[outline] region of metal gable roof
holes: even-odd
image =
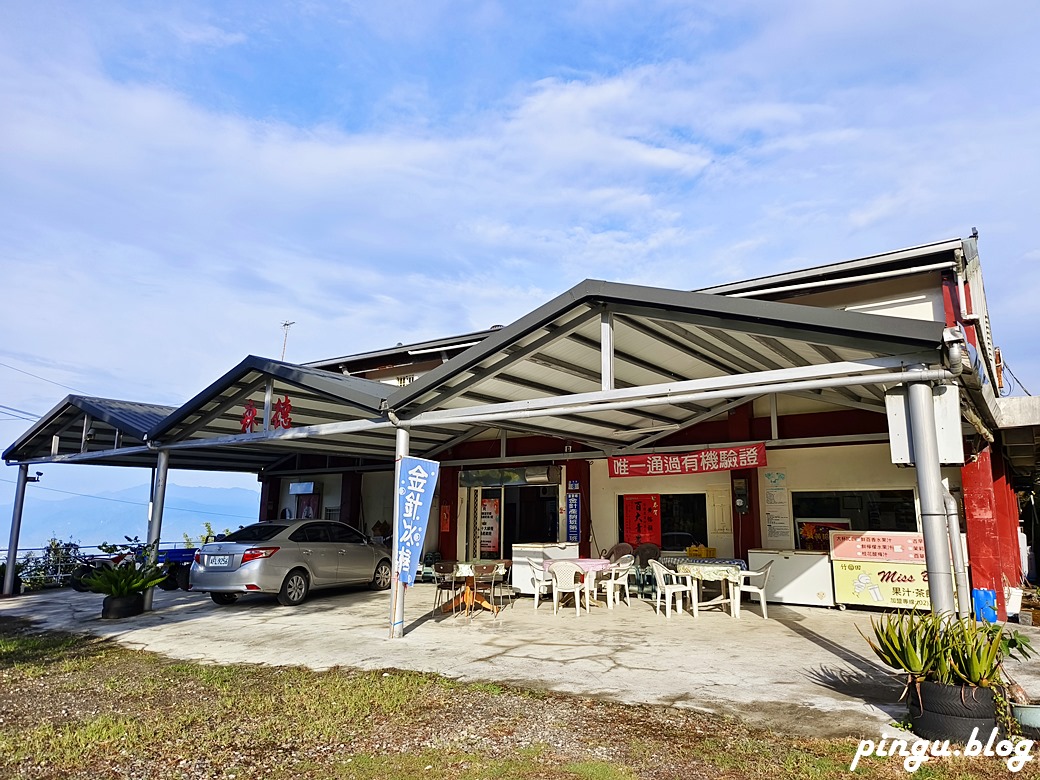
[[[415,430],[453,415],[462,421],[464,409],[491,405],[519,412],[509,424],[513,429],[582,441],[598,448],[629,445],[719,414],[743,394],[737,391],[702,402],[671,403],[663,392],[660,402],[630,408],[564,410],[540,415],[523,412],[526,403],[553,397],[577,397],[603,390],[602,317],[611,317],[613,388],[618,392],[697,382],[706,390],[714,383],[732,388],[729,378],[745,375],[771,382],[792,377],[873,373],[911,362],[935,365],[941,361],[943,324],[777,303],[587,280],[389,396],[388,406]],[[868,381],[813,393],[819,401],[883,412],[883,392]]]
[[[698,292],[721,295],[752,294],[768,295],[776,288],[816,281],[829,280],[836,286],[846,283],[848,277],[885,268],[912,270],[922,258],[951,253],[959,249],[965,249],[967,253],[974,252],[975,239],[954,238],[876,255],[730,283],[700,289]]]
[[[175,407],[161,405],[85,396],[69,395],[38,421],[3,453],[4,460],[32,460],[56,456],[110,451],[118,447],[143,446],[145,437],[149,430],[175,411]]]
[[[253,464],[252,471],[276,465],[292,453],[363,457],[386,462],[394,457],[394,434],[383,412],[386,399],[396,387],[378,382],[249,355],[239,364],[147,433],[147,440],[155,446],[170,447],[172,459],[191,457],[191,452],[207,452]],[[290,426],[279,429],[273,420],[266,431],[263,417],[269,391],[272,405],[282,398],[290,403]],[[457,432],[445,429],[417,435],[417,446],[434,447],[453,438]],[[243,430],[243,417],[248,403],[256,410],[254,431]],[[353,424],[353,430],[326,433],[331,424]]]

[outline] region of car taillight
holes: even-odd
[[[256,559],[269,558],[281,548],[275,547],[259,547],[257,548],[248,548],[243,554],[241,563],[244,564]]]
[[[196,550],[194,554],[194,563],[202,565],[201,564],[201,554],[199,550]]]

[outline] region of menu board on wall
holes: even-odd
[[[847,560],[876,560],[894,562],[925,563],[925,552],[923,534],[910,532],[836,532],[831,533],[830,545],[832,558]]]
[[[624,495],[624,517],[623,521],[624,537],[623,541],[635,547],[643,543],[652,543],[660,546],[661,542],[660,507],[660,496],[656,494]]]
[[[767,543],[777,544],[784,542],[790,543],[792,539],[791,520],[785,470],[768,470],[763,473],[765,484],[762,500],[762,507],[765,517]]]

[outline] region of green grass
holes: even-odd
[[[678,710],[619,704],[518,689],[496,683],[464,684],[433,675],[398,671],[313,670],[240,664],[224,666],[177,662],[96,639],[27,633],[24,626],[0,619],[0,778],[88,778],[143,775],[159,778],[236,776],[236,780],[298,778],[469,780],[636,780],[641,777],[766,778],[770,780],[808,780],[845,777],[858,742],[852,739],[804,739],[753,729],[739,721]],[[1000,762],[964,759],[927,762],[913,777],[931,780],[974,780],[1009,776]],[[530,719],[544,718],[547,709],[567,719],[567,730],[548,743],[515,736]],[[862,758],[854,777],[882,779],[907,777],[898,758]],[[471,736],[444,740],[461,721]],[[1033,761],[1017,777],[1040,778]],[[468,716],[469,706],[480,710],[479,721]]]

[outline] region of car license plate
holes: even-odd
[[[230,565],[231,559],[231,555],[209,555],[207,565],[211,567],[226,567]]]

